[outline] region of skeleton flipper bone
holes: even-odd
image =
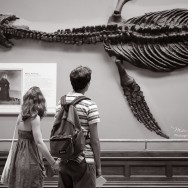
[[[121,85],[124,92],[124,94],[128,102],[128,104],[133,114],[139,122],[145,125],[145,127],[151,131],[154,131],[156,134],[165,138],[170,138],[164,133],[163,133],[160,127],[150,111],[150,110],[145,100],[143,93],[140,88],[140,87],[135,81],[135,80],[128,75],[123,65],[123,62],[119,60],[116,60],[116,64],[119,72]]]

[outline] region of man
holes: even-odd
[[[91,100],[85,99],[75,105],[80,121],[82,130],[87,141],[82,155],[78,156],[76,159],[67,161],[61,161],[60,168],[62,169],[59,173],[59,177],[58,188],[96,188],[96,176],[100,176],[101,174],[100,148],[100,141],[99,141],[97,125],[100,121],[98,109],[96,103]],[[70,73],[70,79],[73,90],[66,95],[66,102],[70,102],[74,100],[77,96],[83,96],[88,89],[90,84],[91,76],[91,70],[87,67],[79,66]],[[57,107],[57,112],[61,107],[60,102]]]

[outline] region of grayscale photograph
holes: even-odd
[[[22,70],[0,70],[0,105],[20,105],[21,101],[22,82]]]
[[[54,1],[46,0],[35,0],[31,2],[24,0],[0,0],[0,180],[0,188],[164,188],[188,188],[188,43],[188,0],[58,0]]]

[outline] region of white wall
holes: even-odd
[[[119,75],[114,60],[103,50],[103,44],[78,46],[71,46],[60,44],[51,44],[28,40],[13,40],[15,46],[10,50],[0,48],[0,63],[36,63],[36,68],[38,63],[57,63],[58,70],[57,83],[57,99],[62,95],[68,92],[71,88],[69,81],[69,74],[71,70],[80,65],[85,65],[90,67],[93,71],[90,89],[86,95],[90,97],[98,103],[101,119],[99,130],[100,138],[126,138],[134,139],[138,138],[149,139],[161,138],[154,133],[149,131],[134,118],[129,108],[125,99],[119,83]],[[1,0],[0,5],[0,13],[12,13],[21,18],[19,24],[24,23],[32,29],[38,29],[44,31],[54,31],[58,29],[72,28],[87,25],[91,25],[106,24],[116,5],[116,0],[58,0],[54,1],[48,0]],[[172,138],[188,138],[188,130],[187,126],[188,122],[187,113],[188,102],[187,98],[188,94],[187,84],[188,78],[188,69],[179,70],[172,73],[154,73],[150,71],[139,69],[127,64],[127,71],[140,85],[150,108],[154,116],[163,130]],[[174,8],[188,8],[188,0],[159,0],[155,1],[147,0],[134,0],[126,4],[123,10],[123,17],[127,19],[131,17],[141,15],[146,12],[156,11]],[[16,117],[12,116],[8,117],[0,115],[0,131],[0,138],[11,138]],[[53,117],[48,117],[42,122],[42,127],[44,138],[49,138]]]

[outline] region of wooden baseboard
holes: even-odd
[[[102,187],[111,188],[128,188],[126,187],[135,188],[183,188],[188,188],[188,151],[104,151],[101,153],[102,171],[103,176],[107,179],[107,183]],[[44,188],[51,188],[57,187],[58,174],[57,174],[52,177],[46,177],[45,180]],[[0,152],[0,175],[2,171],[7,157],[7,153]],[[44,159],[45,166],[48,173],[49,173],[50,169],[48,164]],[[0,185],[0,188],[6,187],[7,186]]]
[[[132,182],[119,182],[114,181],[112,182],[108,182],[103,186],[100,188],[188,188],[188,183],[176,182],[175,183],[169,182],[137,182],[138,183]],[[52,182],[47,181],[49,182],[44,182],[44,188],[57,188],[57,182],[51,181]],[[0,188],[7,188],[7,186],[0,184]]]

